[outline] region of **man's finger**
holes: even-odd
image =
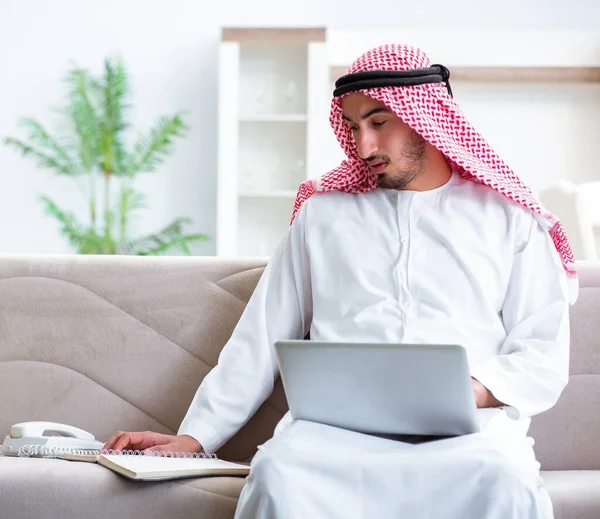
[[[151,447],[147,449],[146,450],[154,452],[169,452],[173,451],[173,445],[169,443],[165,444],[157,445]]]
[[[106,449],[112,448],[112,447],[117,440],[120,436],[121,433],[119,432],[120,433],[116,433],[107,440],[104,445]]]
[[[105,443],[104,450],[112,450],[119,451],[124,449],[139,450],[144,450],[156,446],[168,444],[173,441],[173,436],[169,435],[163,435],[147,431],[145,432],[126,432],[120,431],[108,440],[110,441]]]
[[[129,448],[135,450],[141,450],[152,445],[152,438],[150,438],[143,433],[129,433]]]
[[[119,451],[123,450],[130,445],[131,441],[130,435],[128,433],[124,433],[119,439],[115,445],[114,448],[115,451]]]
[[[130,432],[125,434],[129,435],[128,436],[128,445],[129,449],[133,449],[138,450],[146,448],[147,446],[151,446],[153,443],[152,437],[147,434],[149,433],[141,432]]]
[[[119,431],[116,433],[105,443],[104,448],[105,450],[109,450],[114,448],[114,446],[116,443],[124,433],[121,431]]]

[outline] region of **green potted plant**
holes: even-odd
[[[72,213],[61,208],[47,196],[39,197],[46,212],[60,223],[60,230],[78,254],[120,254],[155,255],[177,250],[190,255],[189,243],[209,239],[206,234],[184,234],[184,227],[192,222],[187,218],[177,218],[154,234],[132,237],[131,220],[134,213],[145,207],[145,196],[133,188],[137,174],[154,172],[172,152],[175,139],[183,137],[189,128],[185,122],[182,113],[160,118],[152,128],[128,149],[125,143],[126,132],[132,127],[127,118],[129,88],[128,73],[122,60],[107,58],[104,62],[103,75],[95,77],[87,70],[74,66],[67,73],[68,102],[64,113],[71,129],[70,135],[60,139],[52,136],[40,122],[31,118],[23,118],[19,123],[28,133],[26,141],[11,136],[4,139],[4,143],[17,151],[24,157],[33,159],[39,167],[50,170],[59,175],[84,178],[87,188],[87,202],[89,209],[89,221],[83,223]]]

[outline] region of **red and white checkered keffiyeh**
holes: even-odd
[[[547,229],[559,254],[570,285],[572,303],[577,297],[577,275],[572,251],[561,222],[553,215],[543,209],[532,193],[467,120],[454,100],[449,94],[445,83],[428,83],[420,85],[395,87],[382,87],[359,91],[371,98],[382,102],[415,131],[444,154],[451,166],[457,169],[464,178],[484,184],[533,211],[542,225]],[[351,193],[364,193],[378,187],[375,178],[370,172],[364,160],[359,157],[355,143],[348,125],[342,119],[341,100],[343,96],[333,98],[331,105],[330,123],[347,157],[338,167],[316,180],[310,179],[301,184],[297,194],[292,217],[293,221],[302,203],[315,193],[336,190]],[[419,49],[402,44],[388,44],[373,49],[365,53],[349,67],[347,74],[375,70],[409,70],[430,67],[431,63],[425,53]]]

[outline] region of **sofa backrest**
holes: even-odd
[[[53,421],[78,426],[105,440],[117,430],[150,430],[175,433],[201,381],[215,364],[257,283],[266,262],[261,259],[229,259],[200,257],[52,256],[0,255],[0,440],[13,423],[35,420]],[[580,264],[580,298],[572,310],[571,380],[555,408],[534,418],[530,434],[536,439],[535,451],[544,469],[600,469],[600,336],[596,329],[600,320],[600,262]],[[267,440],[288,406],[279,380],[273,393],[243,429],[218,452],[224,459],[245,460],[254,454],[257,445]]]
[[[598,262],[579,262],[580,292],[578,300],[571,309],[571,338],[570,381],[556,404],[552,409],[533,418],[530,433],[536,442],[534,448],[544,470],[567,470],[600,469],[600,261]]]
[[[0,255],[0,425],[0,443],[13,423],[38,420],[65,423],[86,429],[103,441],[118,430],[151,430],[168,434],[176,431],[202,379],[217,362],[218,355],[234,328],[264,268],[264,260],[230,260],[202,257],[52,256]],[[269,438],[276,423],[288,408],[279,383],[275,393],[236,437],[223,448],[222,457],[245,460],[254,453],[257,444]]]

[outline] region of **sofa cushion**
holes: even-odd
[[[571,309],[571,350],[570,379],[568,385],[555,406],[548,411],[533,417],[530,434],[535,440],[535,452],[544,470],[569,470],[600,469],[600,449],[597,442],[600,437],[600,357],[600,334],[597,329],[600,318],[600,262],[578,262],[580,278],[580,293],[578,301]]]
[[[137,482],[126,479],[97,464],[51,459],[0,457],[0,474],[1,516],[23,519],[37,519],[41,517],[53,517],[97,519],[122,517],[152,519],[233,519],[238,497],[246,479],[241,477],[219,477],[186,479],[157,482]]]
[[[0,489],[3,516],[30,519],[42,517],[85,517],[91,519],[119,517],[143,517],[147,519],[171,518],[194,519],[229,519],[233,517],[238,497],[245,482],[245,478],[223,477],[199,478],[160,482],[134,482],[117,475],[105,468],[94,464],[48,459],[0,457]],[[556,519],[597,519],[600,515],[600,471],[542,471],[542,476],[553,503]]]
[[[544,482],[553,503],[555,519],[598,519],[600,515],[600,470],[562,470],[558,471],[541,471]]]
[[[46,256],[18,255],[0,255],[0,394],[11,394],[11,399],[0,399],[0,434],[5,435],[14,423],[37,420],[65,423],[88,431],[104,442],[118,430],[150,430],[163,433],[176,432],[200,383],[215,364],[263,271],[265,259],[190,257],[89,256],[85,255]],[[257,445],[267,441],[288,406],[279,380],[275,392],[236,436],[220,449],[220,458],[245,461],[255,453]]]

